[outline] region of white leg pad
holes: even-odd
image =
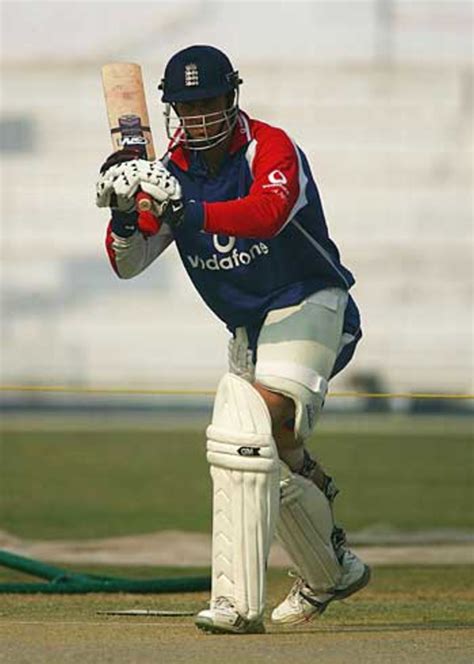
[[[220,381],[215,399],[212,423],[207,430],[207,458],[210,465],[213,485],[212,597],[211,604],[221,596],[232,600],[238,612],[248,620],[261,616],[264,608],[266,564],[275,530],[279,507],[279,475],[280,469],[277,450],[272,435],[272,423],[268,409],[262,397],[247,381],[228,372]]]
[[[282,463],[280,488],[281,494],[280,516],[276,531],[277,537],[287,551],[296,567],[299,574],[315,592],[327,592],[334,588],[342,577],[342,568],[336,556],[331,540],[334,524],[330,504],[323,492],[311,481],[290,471],[286,465]]]

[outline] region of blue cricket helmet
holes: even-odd
[[[210,98],[233,92],[242,83],[237,70],[234,70],[229,58],[221,51],[213,46],[205,45],[194,45],[178,52],[170,59],[165,69],[164,76],[158,88],[162,93],[162,102],[173,104],[177,102],[185,102]]]

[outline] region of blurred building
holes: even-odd
[[[169,55],[190,43],[212,43],[228,51],[244,79],[241,101],[250,114],[285,128],[307,152],[319,183],[331,232],[358,281],[354,292],[363,312],[365,336],[355,361],[335,386],[346,386],[357,373],[378,375],[390,389],[470,390],[472,367],[472,19],[470,2],[410,2],[375,0],[347,2],[2,2],[1,154],[2,160],[1,248],[2,268],[1,379],[3,383],[71,383],[117,385],[213,387],[226,365],[226,331],[194,294],[173,247],[144,274],[131,281],[118,281],[108,265],[102,245],[107,214],[94,208],[94,185],[98,167],[110,150],[100,78],[100,65],[112,60],[137,61],[143,64],[151,121],[160,152],[166,148],[157,85]]]

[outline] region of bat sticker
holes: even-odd
[[[149,143],[143,132],[146,131],[150,132],[150,128],[141,124],[141,119],[138,115],[130,114],[121,116],[118,120],[119,126],[112,129],[110,133],[115,134],[119,133],[120,137],[117,141],[117,145],[122,147],[133,146],[142,146],[145,150],[145,146]]]

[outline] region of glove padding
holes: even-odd
[[[146,158],[144,151],[141,147],[127,147],[116,151],[109,155],[106,160],[102,165],[99,172],[103,174],[111,167],[131,160],[142,159]]]
[[[111,166],[101,174],[97,183],[97,196],[96,203],[98,207],[111,207],[125,212],[129,212],[135,209],[134,197],[139,189],[150,195],[153,200],[153,211],[156,216],[162,217],[171,200],[176,203],[181,200],[181,188],[178,181],[158,160],[152,162],[141,159],[133,159]]]
[[[128,161],[135,160],[142,158],[145,152],[140,148],[137,147],[133,148],[124,148],[116,151],[109,155],[99,170],[100,176],[96,186],[97,197],[96,198],[96,203],[98,207],[109,207],[113,210],[117,210],[121,212],[130,213],[135,211],[135,205],[133,200],[126,198],[117,198],[114,189],[114,180],[118,175],[117,166]]]

